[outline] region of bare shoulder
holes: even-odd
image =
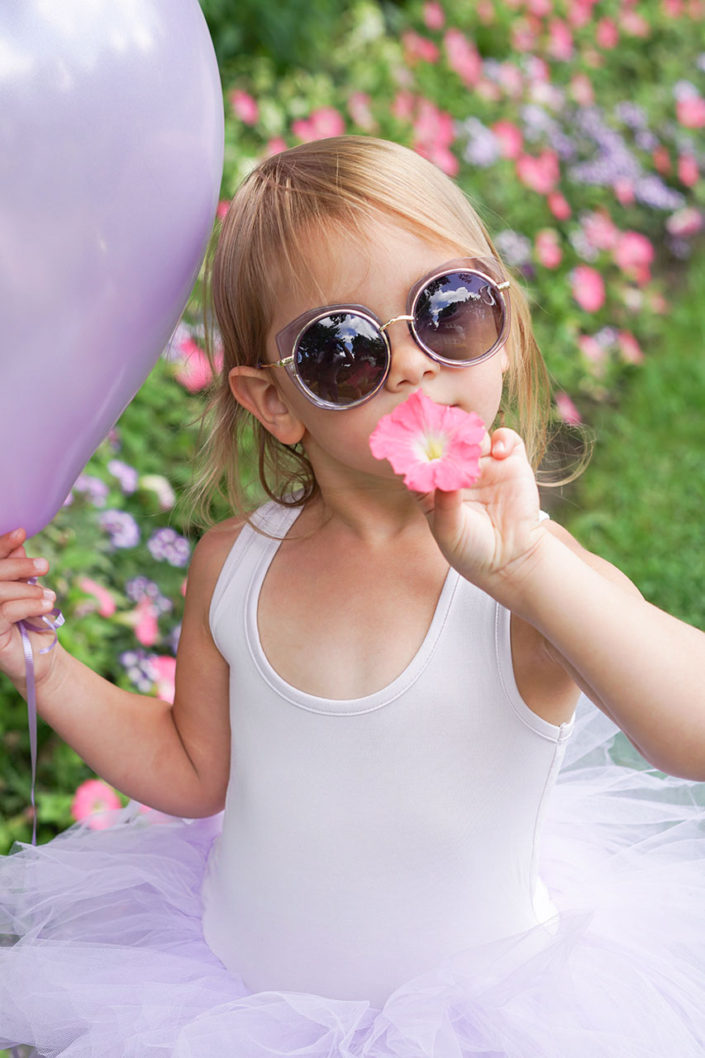
[[[221,571],[226,560],[245,523],[242,518],[232,518],[219,523],[208,530],[201,538],[194,549],[191,561],[187,582],[187,600],[198,600],[209,602]]]

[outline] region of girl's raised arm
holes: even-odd
[[[520,438],[510,430],[499,430],[493,435],[481,480],[464,498],[460,493],[437,493],[424,501],[431,529],[450,564],[536,630],[548,644],[547,662],[558,657],[583,691],[618,724],[646,758],[658,769],[690,779],[705,780],[705,634],[649,604],[623,575],[607,563],[583,550],[566,531],[539,520],[537,489]]]
[[[217,577],[217,560],[223,549],[221,536],[214,547],[209,541],[199,543],[192,562],[177,667],[175,704],[120,689],[68,654],[59,644],[44,656],[38,652],[48,639],[43,633],[31,634],[34,649],[37,711],[96,773],[127,796],[169,814],[193,818],[212,814],[222,809],[229,762],[227,691],[227,666],[212,641],[208,628],[208,601]],[[28,579],[48,572],[46,560],[26,558],[23,532],[0,536],[0,668],[26,697],[25,664],[18,621],[34,623],[54,605],[53,596],[45,597],[40,586],[27,583]]]

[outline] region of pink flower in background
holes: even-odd
[[[619,38],[619,31],[617,25],[612,19],[606,17],[599,20],[597,25],[595,34],[597,43],[600,47],[606,50],[610,50],[617,46]]]
[[[507,121],[498,121],[491,126],[491,130],[499,143],[501,153],[504,158],[515,159],[519,157],[521,153],[523,145],[523,138],[521,130],[514,123]]]
[[[705,225],[705,217],[701,211],[692,207],[684,207],[670,216],[666,222],[666,228],[669,234],[675,237],[684,238],[691,237],[701,231]]]
[[[406,90],[400,90],[392,103],[391,110],[394,116],[401,120],[409,120],[413,117],[415,104],[415,98],[413,94]]]
[[[627,178],[618,178],[613,185],[613,189],[616,197],[621,205],[629,205],[633,203],[635,199],[635,195],[633,183]]]
[[[535,249],[537,258],[542,265],[550,269],[556,269],[560,264],[563,256],[559,241],[558,232],[554,229],[543,229],[537,233],[535,244]]]
[[[556,405],[560,416],[563,422],[569,425],[577,425],[582,422],[582,418],[578,410],[572,400],[566,392],[558,392],[555,397]]]
[[[578,335],[578,347],[590,366],[592,374],[598,377],[602,377],[608,358],[608,352],[605,346],[599,343],[593,335]]]
[[[705,99],[696,94],[679,99],[676,104],[676,112],[679,123],[685,127],[690,128],[701,128],[705,127]]]
[[[552,19],[549,25],[549,34],[548,51],[551,57],[559,61],[569,61],[573,56],[574,51],[573,42],[573,35],[568,25],[562,19]]]
[[[572,270],[571,277],[571,282],[573,297],[583,310],[589,312],[596,312],[602,307],[605,301],[605,289],[604,282],[600,273],[589,266],[581,265]]]
[[[98,779],[89,779],[80,784],[75,793],[71,807],[71,814],[74,819],[80,822],[84,822],[91,829],[106,829],[112,824],[108,812],[121,807],[121,802],[114,790],[103,781]]]
[[[547,204],[552,214],[559,220],[567,220],[572,214],[572,209],[569,203],[560,192],[554,191],[547,196]]]
[[[444,36],[444,45],[449,66],[454,70],[465,84],[469,87],[476,85],[482,77],[483,65],[482,59],[473,43],[458,29],[449,29]]]
[[[628,34],[642,38],[648,37],[650,33],[650,28],[649,24],[645,18],[635,10],[624,10],[619,21],[622,27]]]
[[[275,137],[267,141],[265,148],[264,155],[266,157],[271,157],[285,150],[287,146],[285,140],[281,137]]]
[[[580,73],[573,76],[570,83],[570,91],[573,98],[580,106],[591,106],[594,102],[595,97],[592,83],[586,74]]]
[[[130,621],[134,623],[135,636],[142,646],[151,646],[159,639],[159,632],[157,619],[159,611],[151,599],[145,597],[138,602]]]
[[[539,156],[523,155],[518,158],[516,164],[517,174],[520,180],[524,185],[537,192],[546,195],[554,190],[560,174],[558,156],[553,150],[543,150]]]
[[[672,166],[669,151],[662,145],[660,145],[652,151],[652,157],[654,165],[658,172],[665,174],[670,173]]]
[[[526,18],[513,21],[511,27],[511,44],[513,49],[519,52],[532,54],[536,52],[538,47],[541,29],[541,24],[539,20],[534,18]]]
[[[424,157],[431,161],[449,175],[455,176],[459,169],[459,162],[449,149],[455,135],[453,120],[449,114],[440,110],[429,100],[421,99],[416,117],[413,124],[414,138],[413,148]]]
[[[433,30],[438,30],[442,28],[445,22],[445,15],[441,4],[432,0],[428,0],[424,5],[423,12],[424,21],[428,29]]]
[[[641,364],[644,359],[644,355],[636,339],[632,333],[627,331],[620,331],[618,334],[618,343],[623,360],[632,364]]]
[[[437,488],[447,492],[472,485],[479,477],[480,444],[485,434],[485,425],[475,413],[467,413],[458,408],[438,405],[420,391],[416,392],[379,421],[370,438],[370,448],[375,458],[388,460],[396,474],[403,474],[405,486],[415,491],[427,492]]]
[[[157,695],[163,700],[173,703],[175,692],[175,681],[176,659],[169,655],[153,655],[150,660],[153,667],[157,674],[156,685]]]
[[[544,18],[551,14],[553,7],[553,0],[527,0],[526,7],[529,13],[538,18]]]
[[[620,233],[614,251],[614,259],[621,270],[629,277],[634,279],[641,285],[651,280],[650,267],[655,255],[654,247],[648,238],[640,233],[632,231]]]
[[[594,249],[611,251],[616,247],[620,234],[619,230],[605,210],[598,210],[584,215],[581,219],[581,225],[583,233],[590,247]]]
[[[681,155],[678,160],[678,175],[680,182],[689,187],[695,186],[698,181],[699,177],[698,165],[696,159],[690,155]]]
[[[246,125],[254,125],[258,121],[259,115],[258,105],[255,99],[245,91],[237,89],[230,93],[229,100],[234,114]]]
[[[440,51],[437,45],[432,41],[422,36],[411,30],[407,30],[402,35],[402,43],[404,52],[404,56],[407,62],[412,65],[419,61],[423,61],[431,63],[437,62],[440,56]]]
[[[216,212],[217,219],[222,221],[227,215],[229,211],[231,203],[229,199],[219,201]]]
[[[361,92],[353,92],[349,97],[347,103],[349,113],[353,121],[361,128],[370,131],[376,128],[377,124],[371,112],[371,98],[368,94]]]
[[[321,139],[342,135],[346,129],[343,117],[334,107],[324,106],[315,110],[310,114],[308,119],[297,119],[292,124],[292,131],[297,138],[303,142],[310,142]]]
[[[98,603],[97,611],[100,616],[105,617],[110,617],[116,612],[116,604],[110,591],[101,584],[90,578],[86,577],[82,577],[78,582],[78,586],[82,592],[92,596]]]
[[[188,338],[180,344],[179,349],[182,358],[175,369],[175,376],[178,382],[189,392],[193,393],[201,391],[209,385],[213,376],[211,366],[207,356],[192,338]]]

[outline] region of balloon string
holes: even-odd
[[[36,809],[35,798],[37,755],[37,722],[36,691],[33,652],[29,632],[45,632],[24,621],[19,621],[18,626],[21,635],[25,662],[28,716],[31,763],[31,802],[33,822],[32,845],[36,845]],[[53,641],[38,652],[45,655],[54,648],[58,641],[57,629],[64,623],[64,618],[59,609],[55,608],[47,615],[41,617],[42,621],[53,634]]]

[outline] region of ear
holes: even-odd
[[[269,370],[243,366],[232,368],[228,377],[231,391],[236,401],[254,416],[277,440],[286,445],[296,444],[302,439],[305,431],[304,424],[296,417],[278,388]]]

